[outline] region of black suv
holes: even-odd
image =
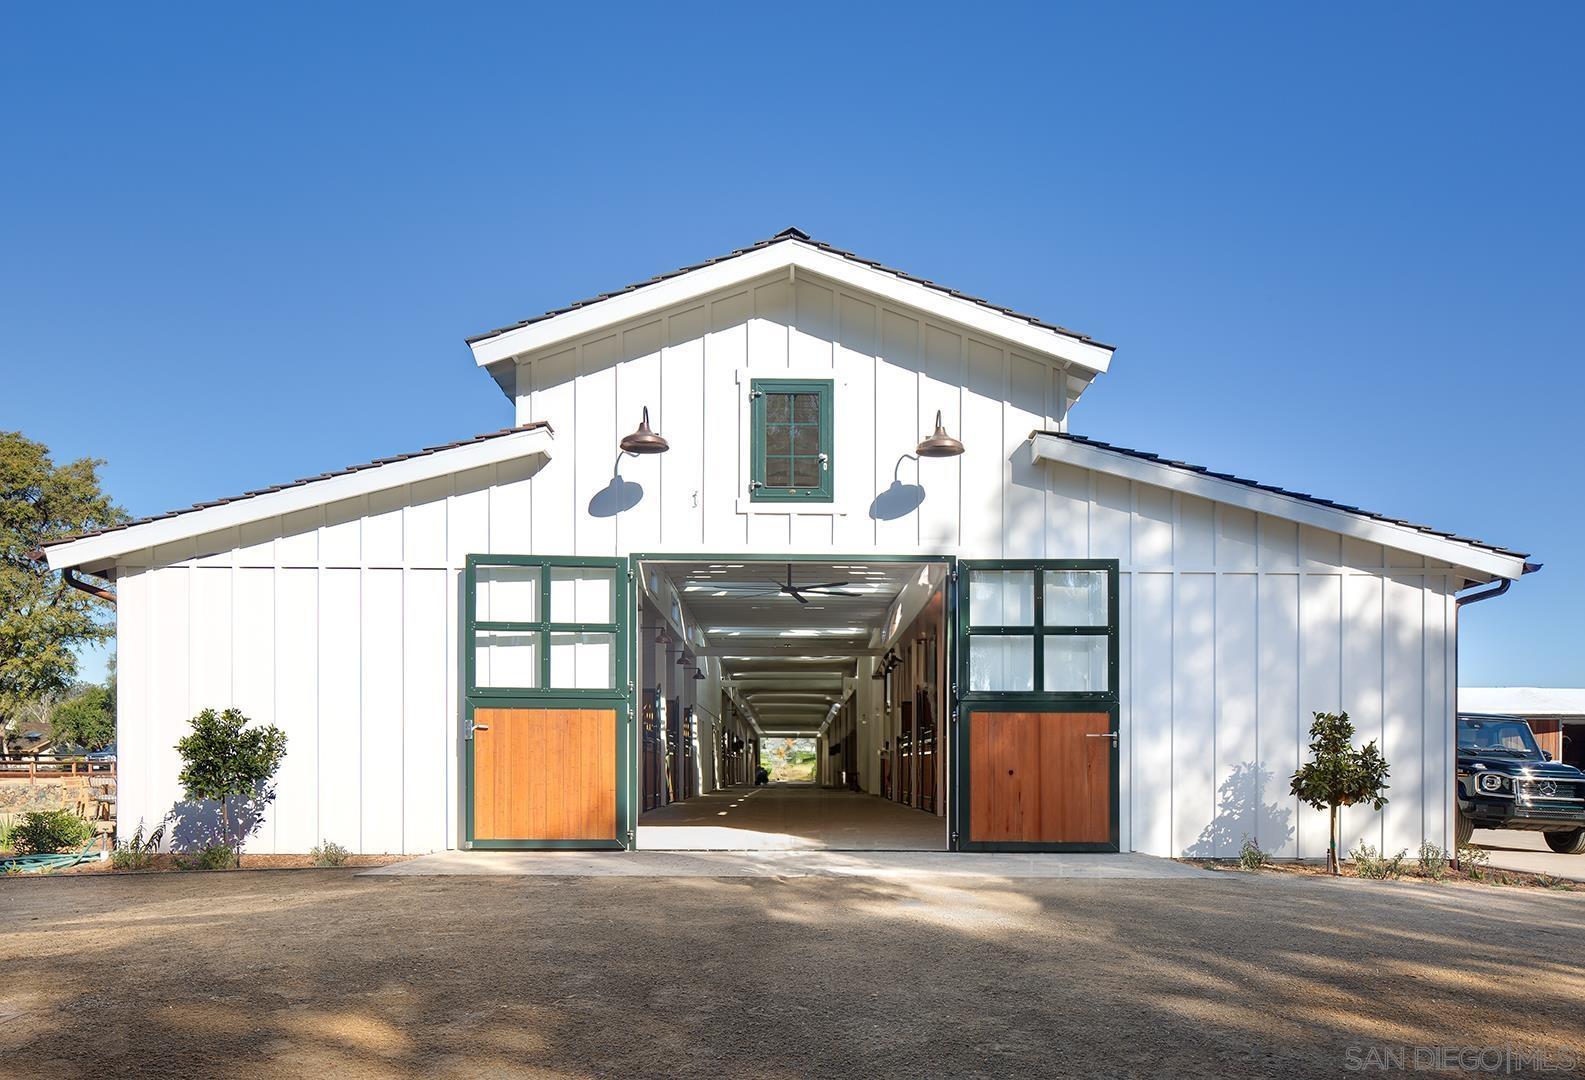
[[[1556,761],[1539,747],[1527,722],[1519,717],[1486,714],[1459,714],[1457,721],[1457,806],[1456,837],[1459,847],[1469,842],[1473,827],[1541,831],[1552,851],[1568,854],[1585,854],[1585,771]]]

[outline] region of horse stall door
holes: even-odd
[[[1110,712],[1047,712],[973,711],[969,718],[969,841],[974,844],[1018,850],[1038,848],[1094,850],[1116,850],[1115,750]]]
[[[617,713],[610,708],[477,708],[474,713],[473,766],[473,839],[477,841],[617,841]]]

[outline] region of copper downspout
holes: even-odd
[[[69,586],[109,602],[113,605],[116,603],[116,594],[109,589],[80,578],[74,568],[67,568],[62,570],[62,579]]]

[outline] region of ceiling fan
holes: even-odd
[[[805,585],[796,585],[793,580],[793,564],[789,563],[787,567],[787,579],[785,583],[767,578],[767,584],[775,587],[773,592],[760,586],[749,586],[755,592],[742,594],[746,596],[756,596],[785,595],[790,596],[801,604],[809,604],[808,596],[861,597],[860,593],[842,591],[841,587],[851,583],[846,581],[838,581]],[[734,588],[728,584],[727,589]]]

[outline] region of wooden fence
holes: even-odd
[[[0,780],[26,778],[30,783],[40,779],[50,779],[73,776],[116,776],[116,762],[114,758],[91,758],[84,756],[66,756],[50,754],[0,754]]]

